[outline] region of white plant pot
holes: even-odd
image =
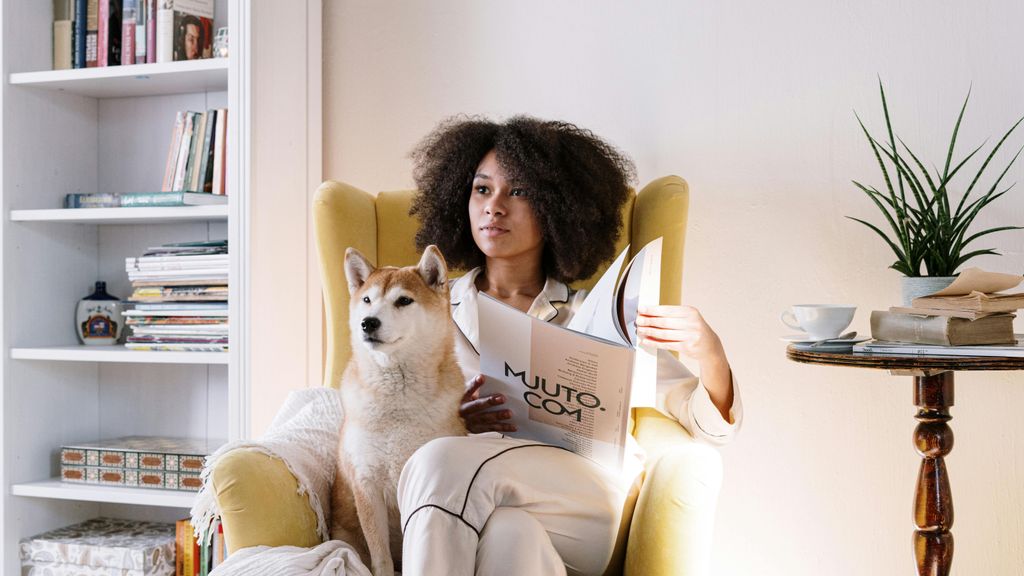
[[[949,286],[956,278],[956,276],[940,277],[923,276],[923,277],[905,277],[901,277],[902,305],[908,307],[912,305],[912,300],[916,298],[928,295],[939,291]]]

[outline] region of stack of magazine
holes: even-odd
[[[228,350],[228,278],[229,264],[226,241],[218,241],[171,244],[149,248],[143,257],[126,259],[126,269],[134,289],[130,301],[136,305],[124,313],[129,331],[126,348],[140,350],[183,351],[207,351],[222,352]]]
[[[871,317],[872,341],[854,347],[854,353],[884,355],[1024,357],[1024,335],[1014,333],[1013,324],[1016,311],[1024,306],[1024,293],[1009,293],[1003,292],[1019,285],[1024,278],[1018,275],[987,272],[975,267],[963,271],[949,287],[930,295],[914,299],[910,307],[892,307],[887,311],[873,311]]]

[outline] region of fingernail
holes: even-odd
[[[640,306],[639,305],[638,310],[641,313],[645,313],[649,311],[649,307],[647,306]]]
[[[498,394],[494,396],[493,397],[493,402],[496,403],[500,403],[504,402],[505,399],[503,395]]]

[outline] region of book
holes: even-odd
[[[121,65],[130,65],[135,63],[136,43],[136,30],[138,11],[138,4],[139,0],[122,0],[122,13],[120,33],[121,35]]]
[[[1024,293],[1000,293],[1018,286],[1024,279],[1021,275],[988,272],[975,267],[971,267],[961,272],[953,283],[946,288],[935,293],[923,297],[915,298],[912,302],[912,307],[945,310],[961,310],[990,313],[1003,312],[1012,312],[1024,306]]]
[[[98,15],[98,66],[115,66],[121,64],[121,36],[123,0],[99,0]]]
[[[143,0],[147,5],[146,14],[146,63],[153,63],[157,62],[156,44],[156,29],[157,7],[157,0]]]
[[[73,68],[86,68],[88,8],[89,0],[74,0],[74,19],[73,38],[74,42],[73,57]]]
[[[227,109],[220,107],[217,111],[217,121],[215,129],[214,146],[214,158],[212,172],[212,187],[211,192],[215,194],[222,195],[226,193],[225,180],[226,144],[225,140],[227,133]]]
[[[201,151],[201,159],[200,168],[197,176],[194,180],[195,183],[194,190],[201,192],[213,192],[207,175],[212,166],[209,164],[212,157],[216,117],[217,113],[216,109],[208,110],[207,117],[206,127],[204,131],[203,144]]]
[[[985,312],[966,310],[948,310],[929,308],[923,308],[896,306],[890,306],[889,311],[894,313],[907,314],[919,316],[943,316],[973,320],[1000,313],[990,312]]]
[[[87,10],[85,24],[85,33],[86,67],[90,68],[98,66],[98,44],[99,0],[87,0]]]
[[[656,351],[637,350],[635,321],[639,304],[657,304],[660,285],[661,238],[642,248],[623,272],[624,251],[608,269],[581,305],[569,327],[564,327],[537,319],[482,293],[478,299],[481,369],[486,378],[481,395],[503,393],[513,416],[511,421],[518,429],[509,436],[536,440],[571,450],[613,470],[621,468],[624,458],[630,406],[642,403],[641,397],[652,405],[655,397]]]
[[[996,294],[990,294],[976,291],[968,294],[949,296],[930,296],[917,298],[912,301],[913,307],[929,308],[943,310],[964,310],[993,313],[1006,312],[1012,312],[1024,307],[1024,293]]]
[[[175,173],[172,185],[172,191],[180,191],[184,189],[186,172],[190,149],[198,114],[194,112],[185,112],[185,123],[183,129],[183,133],[178,145]]]
[[[178,151],[183,134],[186,112],[182,111],[178,111],[175,118],[174,129],[172,130],[171,141],[165,165],[165,172],[161,187],[161,191],[168,192],[172,191],[173,187]]]
[[[212,44],[214,9],[214,0],[159,0],[157,4],[156,41],[157,62],[165,62],[208,58],[212,56]]]
[[[871,335],[876,340],[894,342],[903,342],[949,346],[1003,344],[1013,344],[1015,340],[1013,329],[1014,314],[996,314],[973,320],[943,316],[922,316],[894,313],[886,311],[872,311],[870,319]]]
[[[178,192],[132,193],[119,195],[121,207],[159,206],[215,205],[222,205],[227,203],[227,198],[208,193],[176,191]]]
[[[191,206],[202,205],[222,205],[227,203],[227,198],[209,193],[191,192],[160,192],[113,194],[82,194],[74,193],[65,195],[64,208],[74,209],[81,208],[141,207]]]
[[[65,195],[64,208],[72,209],[81,208],[107,208],[120,206],[120,200],[117,194],[84,194],[73,193]]]
[[[854,353],[863,354],[888,355],[937,356],[990,357],[1024,357],[1024,334],[1015,334],[1015,344],[1007,345],[948,346],[893,342],[871,341],[856,345],[852,348]]]
[[[73,68],[74,44],[74,11],[73,0],[53,0],[53,12],[54,16],[53,23],[52,66],[54,70],[64,70]]]

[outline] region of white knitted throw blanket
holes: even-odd
[[[256,546],[242,549],[229,556],[225,561],[211,572],[211,576],[371,576],[371,572],[360,560],[358,555],[350,545],[338,540],[325,542],[313,548],[302,548],[291,546],[276,547]]]
[[[307,496],[317,519],[317,530],[322,542],[329,539],[328,510],[331,486],[333,482],[342,414],[339,393],[333,388],[318,387],[292,391],[262,438],[257,441],[238,441],[227,443],[206,459],[202,475],[203,485],[194,502],[191,512],[192,522],[200,539],[212,537],[210,526],[220,512],[213,490],[210,475],[220,457],[229,451],[241,448],[253,448],[282,460],[298,481],[298,494]]]

